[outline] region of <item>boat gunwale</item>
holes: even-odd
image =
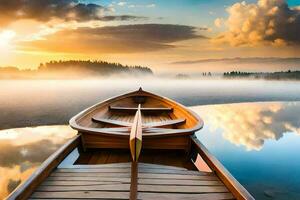
[[[87,108],[80,112],[74,116],[69,120],[69,125],[74,129],[80,132],[81,133],[85,133],[101,135],[107,135],[111,136],[112,135],[120,137],[126,137],[130,136],[126,133],[126,134],[118,132],[114,132],[114,133],[106,131],[102,131],[97,128],[91,128],[82,126],[77,123],[78,120],[80,120],[87,115],[94,111],[98,107],[102,105],[100,104],[109,104],[109,102],[115,100],[119,100],[130,97],[130,96],[142,91],[142,92],[158,99],[162,101],[169,102],[169,103],[177,105],[181,110],[192,116],[196,119],[196,124],[194,127],[190,128],[182,129],[182,130],[181,132],[169,134],[161,133],[162,134],[156,133],[152,134],[150,133],[143,136],[147,138],[154,137],[165,137],[181,135],[191,135],[195,132],[203,128],[204,124],[203,120],[199,117],[196,113],[185,106],[175,101],[164,96],[159,95],[154,93],[143,90],[136,90],[131,92],[130,92],[119,95],[114,96],[110,98],[106,99]],[[173,129],[176,130],[181,130],[181,129]]]

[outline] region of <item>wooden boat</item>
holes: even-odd
[[[144,91],[140,89],[136,91],[115,97],[95,105],[81,112],[70,120],[70,126],[78,131],[78,135],[72,139],[47,159],[30,178],[13,191],[7,199],[138,199],[207,199],[211,200],[240,199],[254,199],[248,192],[196,138],[195,133],[203,127],[203,120],[190,110],[183,106],[167,98]],[[75,152],[79,152],[78,156],[74,158]]]

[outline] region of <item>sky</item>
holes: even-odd
[[[171,71],[180,72],[201,72],[208,71],[219,72],[233,70],[262,71],[282,70],[288,67],[294,69],[300,68],[299,59],[292,59],[300,57],[300,0],[249,0],[245,1],[227,0],[222,1],[216,0],[175,0],[171,1],[163,0],[128,0],[121,1],[99,0],[48,0],[44,1],[36,0],[0,0],[0,66],[16,66],[21,69],[36,68],[40,63],[52,60],[87,59],[103,60],[125,64],[147,66],[158,72],[167,73]],[[258,58],[258,60],[248,59],[246,63],[238,64],[229,63],[228,60],[236,57],[247,58]],[[260,61],[265,58],[274,59],[271,63],[260,65]],[[279,58],[291,58],[293,62],[277,62]]]

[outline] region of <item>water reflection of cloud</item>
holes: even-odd
[[[237,145],[243,145],[249,150],[260,150],[267,139],[273,139],[278,140],[287,132],[294,132],[300,134],[300,123],[299,119],[300,107],[300,103],[294,102],[289,103],[254,103],[232,104],[224,105],[206,106],[192,107],[197,112],[204,118],[205,124],[213,132],[219,129],[222,130],[224,138]]]
[[[27,179],[38,166],[45,160],[68,139],[75,135],[75,132],[67,126],[40,126],[42,127],[23,128],[4,130],[0,131],[0,199],[2,199],[8,195],[19,183]]]

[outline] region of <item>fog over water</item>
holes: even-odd
[[[146,90],[152,92],[171,98],[187,106],[242,102],[269,101],[293,101],[300,100],[300,82],[294,81],[235,80],[185,80],[163,79],[151,79],[145,78],[144,80],[128,79],[104,80],[83,80],[79,81],[67,80],[20,80],[16,81],[8,80],[4,80],[0,81],[0,129],[41,125],[62,124],[66,124],[71,117],[83,109],[107,98],[134,90],[136,90],[141,86]]]

